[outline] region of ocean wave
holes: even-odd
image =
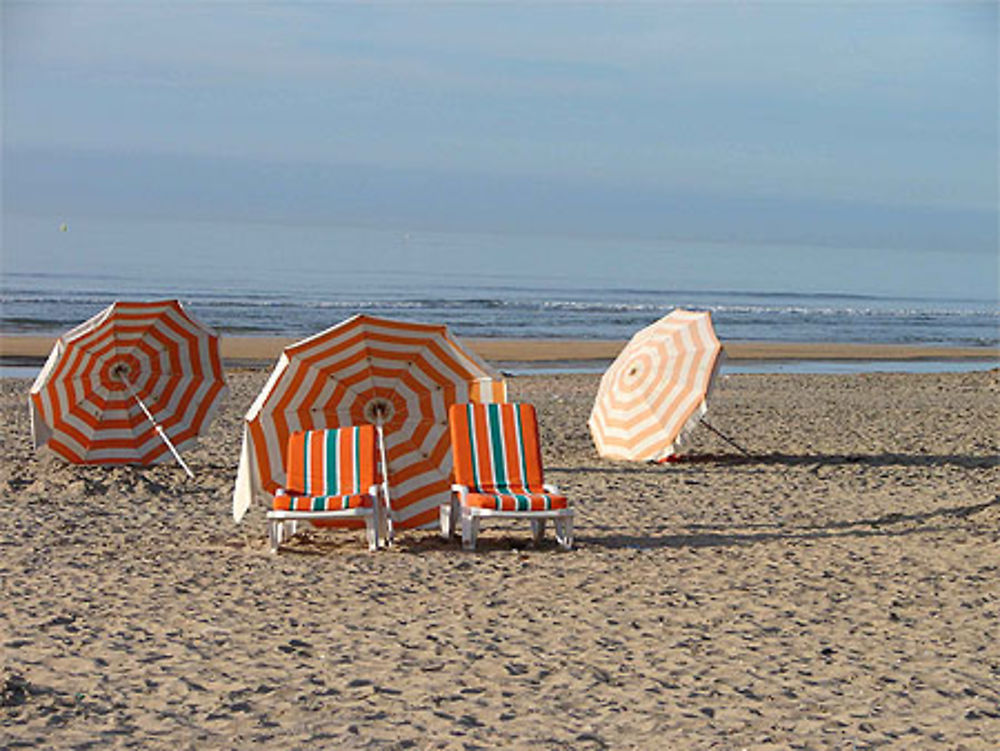
[[[495,297],[434,296],[404,297],[388,296],[312,297],[290,292],[286,295],[277,295],[272,291],[245,291],[200,293],[154,292],[135,294],[97,290],[81,290],[54,294],[50,291],[5,289],[0,294],[0,306],[36,306],[53,309],[63,306],[105,306],[117,299],[162,299],[175,297],[192,306],[207,308],[334,310],[515,310],[552,312],[665,314],[676,308],[703,310],[719,315],[749,315],[880,317],[915,319],[921,317],[979,317],[1000,319],[1000,307],[983,305],[960,307],[935,305],[897,306],[818,305],[814,302],[828,295],[802,295],[798,301],[781,304],[749,304],[738,302],[702,302],[682,297],[645,302],[605,297],[596,299],[560,298],[540,298],[521,296]],[[729,293],[735,297],[747,297],[750,293]]]
[[[0,294],[0,327],[5,332],[58,334],[85,320],[116,299],[160,299],[179,296],[194,314],[221,332],[304,336],[326,328],[353,314],[362,313],[447,324],[460,336],[553,337],[623,339],[677,307],[710,311],[721,339],[773,339],[781,341],[856,341],[996,347],[1000,339],[1000,309],[994,305],[962,305],[940,300],[925,304],[876,302],[841,296],[765,296],[742,293],[719,294],[714,300],[700,293],[629,297],[616,290],[555,292],[535,296],[521,289],[494,295],[442,294],[392,294],[376,290],[371,293],[331,291],[330,296],[260,289],[196,290],[182,294],[146,289],[141,294],[85,288],[67,291],[47,289],[42,285],[7,285]]]
[[[802,316],[917,319],[921,317],[986,318],[1000,319],[1000,309],[915,308],[819,307],[804,305],[749,305],[729,304],[695,305],[688,303],[642,303],[577,300],[528,300],[512,298],[439,298],[344,300],[261,299],[251,300],[236,297],[232,300],[192,298],[190,304],[208,308],[249,307],[318,310],[465,310],[470,312],[504,310],[537,312],[603,314],[630,313],[662,316],[677,308],[708,311],[714,315],[765,316]]]

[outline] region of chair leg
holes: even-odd
[[[480,520],[479,517],[464,510],[461,517],[462,531],[462,544],[464,550],[471,551],[475,550]]]
[[[463,512],[462,507],[457,496],[453,493],[447,506],[442,508],[442,515],[447,521],[447,535],[445,529],[442,529],[442,536],[451,539],[460,533],[460,519]]]
[[[440,534],[442,538],[449,540],[454,536],[455,522],[453,514],[454,510],[450,500],[448,504],[442,504],[439,508],[439,512]]]
[[[277,554],[280,544],[279,530],[280,522],[275,520],[270,519],[267,521],[268,527],[269,549],[271,554]]]
[[[565,550],[571,549],[573,540],[573,520],[572,516],[565,516],[555,520],[556,536],[558,544]]]
[[[389,547],[392,543],[392,523],[390,518],[384,509],[379,521],[380,533],[380,545],[383,547]]]
[[[391,515],[387,514],[386,516],[384,545],[387,547],[391,547],[394,541],[394,523]]]
[[[543,517],[539,519],[530,519],[532,531],[533,543],[537,546],[541,544],[544,538],[546,521]]]
[[[373,515],[366,517],[366,535],[368,543],[369,551],[373,552],[378,550],[380,541],[379,536],[378,521]]]
[[[370,525],[374,528],[374,532],[368,531],[369,543],[371,545],[371,538],[374,533],[375,543],[377,548],[385,547],[389,544],[388,523],[388,511],[384,507],[380,498],[376,496],[372,511],[372,516],[366,519],[366,525]]]

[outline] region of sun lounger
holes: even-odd
[[[537,421],[534,407],[528,403],[511,404],[457,404],[450,407],[449,416],[455,482],[452,487],[451,503],[440,506],[441,533],[449,539],[456,533],[456,524],[461,523],[463,548],[474,551],[481,518],[521,518],[530,520],[536,545],[543,539],[546,521],[553,520],[558,543],[566,550],[572,546],[573,513],[556,487],[544,483]]]
[[[363,521],[366,525],[369,550],[375,550],[385,538],[383,527],[385,517],[377,475],[376,428],[371,425],[294,432],[290,435],[287,446],[287,484],[274,495],[273,509],[267,514],[271,552],[277,552],[278,548],[293,535],[299,522],[308,521],[322,527],[331,522]]]

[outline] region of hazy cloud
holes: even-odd
[[[275,216],[311,201],[307,191],[343,184],[312,181],[311,175],[345,169],[363,183],[372,204],[400,219],[430,215],[444,224],[475,221],[518,228],[582,225],[616,233],[629,221],[637,231],[711,232],[739,238],[742,231],[775,238],[805,233],[852,242],[922,243],[939,237],[984,248],[997,243],[980,218],[997,215],[997,23],[993,3],[877,3],[487,4],[395,5],[350,3],[90,2],[4,2],[4,180],[14,204],[30,209],[27,186],[45,183],[68,200],[74,185],[90,200],[96,187],[40,167],[46,160],[118,181],[96,192],[142,202],[128,193],[145,168],[160,179],[145,211],[183,212],[191,173],[213,164],[235,180],[217,201],[221,211],[258,204]],[[280,174],[281,195],[234,179],[245,173]],[[541,184],[550,206],[559,205],[560,221],[545,220],[517,193],[538,198]],[[370,221],[361,204],[346,199],[340,220]],[[692,195],[683,217],[664,209]]]

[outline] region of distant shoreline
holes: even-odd
[[[949,347],[821,342],[810,343],[752,341],[723,342],[727,358],[731,361],[785,361],[818,360],[835,361],[1000,360],[1000,348],[978,347]],[[461,340],[486,361],[516,363],[613,360],[625,345],[625,340],[469,338]],[[223,360],[244,364],[277,359],[284,347],[299,340],[293,337],[255,336],[222,336],[220,343]],[[0,361],[31,364],[43,362],[53,346],[56,337],[32,335],[0,334]]]

